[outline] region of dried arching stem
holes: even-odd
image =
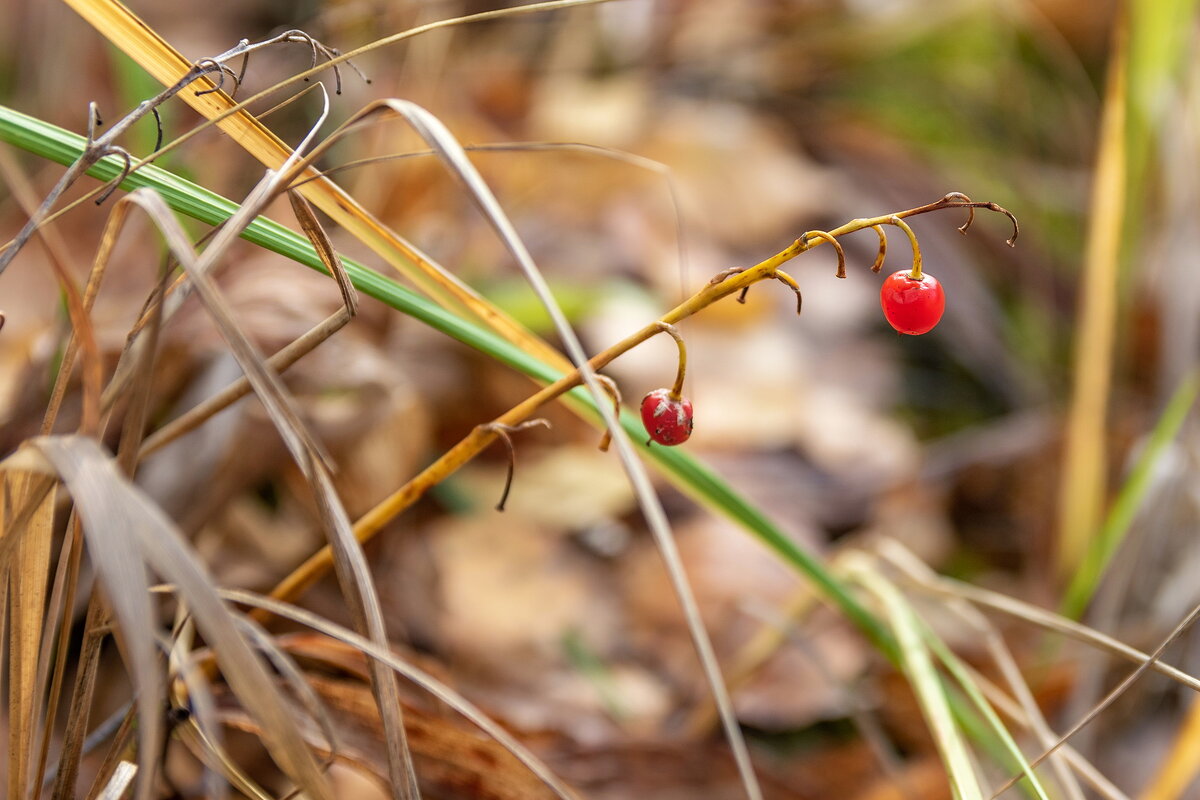
[[[240,55],[283,41],[307,41],[329,59],[335,71],[338,94],[342,88],[338,64],[348,60],[336,51],[321,44],[303,31],[289,31],[265,41],[252,44],[244,40],[226,53],[198,61],[176,82],[152,98],[144,101],[119,120],[104,135],[96,136],[96,130],[102,123],[96,103],[88,103],[87,144],[81,156],[70,166],[17,235],[0,253],[0,274],[4,271],[48,215],[63,193],[99,161],[109,156],[118,156],[123,162],[121,172],[101,190],[94,200],[97,205],[102,204],[133,170],[150,160],[146,158],[135,163],[127,151],[116,144],[117,139],[148,114],[153,113],[159,125],[154,157],[160,154],[162,128],[157,108],[193,83],[210,74],[216,73],[216,83],[196,92],[198,96],[222,90],[227,74],[239,85],[242,76],[233,72],[226,62]],[[361,76],[361,71],[351,65]]]
[[[318,65],[285,79],[240,102],[234,103],[163,147],[160,141],[154,152],[132,165],[133,172],[182,145],[193,137],[234,115],[245,112],[250,105],[278,91],[300,82],[307,82],[322,69],[347,64],[367,83],[372,82],[352,60],[369,52],[433,31],[475,22],[527,15],[545,11],[606,2],[610,0],[544,0],[524,5],[497,9],[434,21],[383,38],[359,47],[348,53],[342,53],[335,48],[326,48],[332,56],[326,65]],[[134,113],[145,114],[141,107],[148,105],[151,110],[192,82],[213,69],[212,65],[202,68],[194,67],[183,74],[178,81],[154,99],[144,102]],[[21,249],[29,236],[24,231],[0,247],[0,254]],[[100,193],[101,188],[87,193],[51,216],[55,217]],[[140,25],[140,20],[125,8],[114,23]],[[254,115],[260,119],[291,101],[285,101],[269,111]],[[51,208],[61,195],[59,190],[46,205]],[[0,273],[7,265],[8,261],[0,258]],[[71,183],[85,172],[86,168],[72,178]],[[238,81],[244,76],[245,61]],[[97,18],[89,18],[90,23],[97,24]],[[245,51],[231,53],[231,58]],[[128,117],[119,124],[125,126]],[[220,61],[225,54],[214,59]],[[273,43],[274,39],[260,44]]]
[[[236,93],[237,85],[241,83],[239,76],[229,67],[213,58],[206,58],[196,62],[196,67],[207,69],[216,73],[216,84],[210,88],[194,91],[197,97],[222,91],[225,85],[225,75],[231,76],[236,83],[232,92]]]
[[[1015,242],[1019,234],[1019,224],[1015,216],[1006,209],[993,202],[975,202],[961,192],[950,192],[937,202],[913,209],[900,216],[908,216],[948,208],[958,207],[968,209],[968,219],[958,230],[965,235],[974,220],[974,209],[979,208],[991,211],[1005,215],[1013,225],[1013,234],[1005,241],[1010,247],[1015,246]]]
[[[881,549],[881,554],[904,573],[904,577],[916,587],[940,597],[952,600],[964,600],[978,607],[1005,614],[1041,628],[1066,636],[1140,665],[1149,664],[1150,668],[1195,691],[1200,693],[1200,680],[1161,660],[1152,660],[1150,655],[1085,625],[1010,596],[960,581],[913,568],[913,557],[907,556],[891,542]]]
[[[323,44],[304,30],[292,29],[258,42],[252,43],[246,39],[240,40],[234,47],[215,57],[203,60],[196,63],[216,65],[221,71],[217,85],[204,91],[197,92],[197,96],[214,92],[224,88],[224,72],[234,78],[235,86],[230,94],[232,98],[240,86],[249,62],[249,56],[256,51],[279,43],[303,43],[310,47],[312,55],[311,68],[305,73],[304,82],[310,80],[310,76],[318,67],[321,56],[329,61],[334,73],[335,81],[335,93],[340,95],[342,91],[340,64],[343,60],[339,51]],[[240,56],[243,60],[238,73],[227,67],[225,63]],[[367,84],[371,82],[353,62],[344,60]]]

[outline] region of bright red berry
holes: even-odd
[[[693,410],[691,401],[685,398],[672,397],[670,389],[663,388],[649,392],[643,399],[641,405],[641,414],[644,426],[652,441],[668,446],[681,444],[689,438],[693,429]]]
[[[909,270],[901,270],[887,277],[882,284],[880,298],[884,315],[893,328],[901,333],[914,335],[926,333],[936,326],[942,317],[945,306],[945,295],[940,283],[931,275],[923,273],[921,279],[914,279]]]

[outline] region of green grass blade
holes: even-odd
[[[1072,619],[1079,619],[1090,601],[1112,556],[1123,541],[1145,498],[1154,470],[1167,446],[1174,439],[1195,403],[1200,387],[1200,372],[1194,370],[1180,382],[1155,426],[1148,442],[1114,501],[1097,536],[1091,539],[1084,560],[1071,581],[1061,609],[1062,615]]]
[[[926,645],[942,663],[950,674],[957,682],[990,728],[995,737],[999,739],[1005,752],[1025,776],[1019,784],[1028,794],[1041,800],[1049,800],[1048,795],[1033,769],[999,716],[985,697],[963,663],[924,622],[919,621],[920,629]]]
[[[899,653],[889,632],[814,555],[802,549],[769,519],[696,458],[681,450],[640,445],[643,452],[684,492],[706,506],[730,518],[756,536],[785,561],[807,576],[885,655],[894,660]],[[394,281],[344,256],[343,263],[356,289],[541,382],[557,381],[561,373],[487,330],[445,310]],[[219,225],[234,214],[239,205],[158,167],[147,165],[125,178],[120,186],[127,191],[149,186],[159,192],[173,210],[211,225]],[[0,105],[0,140],[66,166],[77,159],[85,145],[84,137]],[[309,242],[302,235],[261,216],[247,227],[242,238],[323,273],[325,267]],[[117,178],[122,162],[113,156],[100,160],[87,174],[104,182]],[[567,395],[567,401],[575,410],[588,410],[590,419],[599,420],[599,413],[586,392],[577,389]],[[640,421],[626,409],[620,420],[635,442],[644,440]]]
[[[935,666],[921,629],[921,622],[901,592],[877,571],[874,565],[864,557],[858,555],[847,566],[847,571],[878,599],[894,632],[899,649],[899,663],[917,700],[943,762],[955,800],[983,800],[983,795],[956,715],[962,717],[962,709],[954,707],[945,685]]]
[[[1125,229],[1132,234],[1125,247],[1136,247],[1141,220],[1145,214],[1144,198],[1153,178],[1151,162],[1158,138],[1173,104],[1178,102],[1182,92],[1180,78],[1187,70],[1194,39],[1193,31],[1197,16],[1197,0],[1134,0],[1128,4],[1130,21],[1128,67],[1128,129],[1126,140],[1129,194],[1132,200]]]

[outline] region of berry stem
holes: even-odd
[[[802,313],[803,299],[802,294],[797,282],[787,273],[777,269],[774,276],[775,278],[789,287],[795,294],[797,298],[797,316]]]
[[[675,341],[679,351],[677,373],[675,381],[669,395],[672,401],[678,402],[681,398],[686,369],[687,355],[684,340],[676,327],[666,322],[658,321],[655,325],[659,331],[668,333]]]
[[[505,481],[500,499],[495,507],[497,511],[503,512],[512,486],[515,469],[515,448],[510,435],[535,426],[551,427],[547,419],[537,418],[514,425],[509,425],[497,422],[488,423],[481,427],[494,434],[494,437],[502,440],[507,447],[508,461]]]
[[[936,202],[882,216],[852,220],[826,233],[831,238],[817,237],[797,239],[785,249],[752,267],[727,271],[660,318],[593,357],[589,362],[593,370],[599,371],[617,358],[673,324],[689,317],[720,299],[740,292],[758,281],[778,278],[779,267],[802,253],[836,237],[884,225],[895,225],[904,218],[949,208],[982,208],[1006,215],[1013,223],[1013,236],[1007,241],[1011,245],[1019,230],[1013,214],[992,203],[976,203],[957,193],[951,193]],[[407,483],[368,512],[355,523],[353,530],[359,542],[366,542],[434,486],[455,472],[498,438],[499,434],[494,424],[477,425],[471,433]],[[296,569],[271,592],[272,599],[290,601],[300,595],[326,572],[332,564],[332,552],[327,544]],[[581,384],[580,371],[574,370],[529,397],[492,422],[512,426],[527,419],[543,405]],[[270,613],[256,610],[251,616],[261,621],[270,617]],[[915,239],[907,224],[904,228]],[[679,382],[683,373],[682,357]]]
[[[622,401],[620,391],[615,381],[610,377],[605,375],[597,374],[596,377],[597,381],[605,390],[609,395],[612,400],[614,409],[614,416],[619,418]],[[607,452],[611,444],[613,431],[606,429],[598,446],[598,449],[603,452]]]
[[[902,220],[898,215],[894,215],[889,218],[888,223],[901,228],[908,237],[911,245],[913,256],[913,264],[910,273],[910,277],[914,280],[921,280],[922,276],[922,258],[918,241],[914,232],[909,225]]]

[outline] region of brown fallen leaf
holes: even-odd
[[[502,746],[461,726],[453,720],[405,703],[404,716],[407,736],[423,792],[448,800],[536,800],[556,796]],[[357,680],[319,676],[311,672],[307,678],[328,709],[337,727],[342,747],[337,756],[341,762],[372,773],[382,781],[386,779],[386,757],[383,732],[374,699],[368,686]],[[254,722],[239,711],[224,714],[226,724],[249,733],[258,733]],[[314,727],[309,744],[321,753],[324,742]]]

